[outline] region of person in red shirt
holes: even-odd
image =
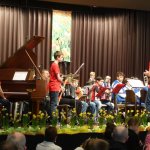
[[[60,51],[56,51],[54,54],[54,59],[55,59],[53,63],[51,64],[50,69],[50,77],[49,86],[50,102],[50,109],[48,113],[48,116],[49,114],[51,118],[52,117],[52,113],[55,112],[58,104],[58,99],[59,93],[61,90],[61,84],[63,80],[60,75],[60,69],[58,64],[63,60],[63,53]]]
[[[99,91],[99,89],[101,85],[103,82],[101,81],[103,81],[102,77],[97,77],[95,82],[92,87],[89,91],[90,101],[91,99],[90,105],[93,105],[94,102],[95,106],[95,111],[96,109],[95,113],[97,117],[100,109],[101,109],[102,105],[100,100],[99,99],[98,100],[96,96]]]

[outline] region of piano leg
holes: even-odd
[[[39,113],[41,101],[32,101],[32,110],[33,114],[37,114],[36,115]]]

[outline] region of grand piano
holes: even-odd
[[[44,38],[45,37],[35,36],[29,40],[12,56],[5,62],[0,66],[0,80],[2,88],[4,92],[5,97],[9,100],[13,102],[20,101],[28,101],[32,103],[32,112],[36,114],[38,113],[41,101],[43,100],[46,95],[47,91],[47,82],[44,80],[40,79],[36,79],[33,77],[34,73],[41,75],[37,67],[37,57],[35,53],[34,53],[32,49],[36,47]]]

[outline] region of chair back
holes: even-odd
[[[134,114],[135,114],[137,107],[136,98],[135,94],[133,90],[126,90],[126,96],[125,109],[125,116],[126,118],[127,110],[128,109],[132,109],[130,108],[134,109]]]
[[[135,94],[133,90],[126,90],[126,103],[129,103],[136,104],[136,98]]]
[[[147,95],[147,91],[146,90],[142,90],[140,91],[141,95],[140,100],[141,103],[145,103],[145,100]]]

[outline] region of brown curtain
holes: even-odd
[[[22,44],[23,46],[24,40],[24,36],[23,31],[24,27],[23,20],[23,12],[21,8],[7,7],[2,7],[1,5],[0,10],[0,59],[0,64],[7,60],[7,58],[13,55]]]
[[[0,57],[1,55],[0,64],[4,62],[17,51],[18,48],[22,46],[25,42],[33,36],[36,35],[45,37],[45,40],[41,42],[35,50],[35,52],[37,55],[37,65],[42,65],[42,68],[48,69],[49,67],[50,58],[51,40],[51,18],[52,13],[51,10],[39,9],[32,8],[32,9],[28,8],[8,7],[0,6],[0,21],[1,19],[0,28]]]
[[[81,85],[84,85],[87,80],[88,80],[90,71],[95,71],[97,75],[104,76],[108,74],[115,78],[115,73],[118,71],[123,71],[127,77],[136,76],[142,79],[142,74],[145,69],[148,69],[148,63],[150,59],[150,41],[149,43],[150,35],[150,12],[135,11],[129,10],[111,10],[107,9],[105,12],[104,8],[102,12],[73,12],[72,15],[72,53],[71,55],[72,59],[70,64],[68,64],[70,67],[70,72],[74,73],[83,62],[85,63],[84,67],[80,71],[80,77]],[[0,21],[1,19],[0,28],[0,57],[1,55],[0,64],[6,61],[9,56],[12,56],[14,52],[16,52],[18,48],[24,44],[26,40],[30,38],[34,35],[44,36],[45,40],[34,50],[37,55],[38,61],[38,65],[42,65],[43,68],[49,68],[49,64],[51,49],[51,40],[52,14],[51,10],[47,9],[31,8],[33,9],[28,8],[8,7],[0,6]]]
[[[51,43],[51,24],[52,12],[51,10],[33,9],[34,8],[26,10],[26,24],[27,36],[29,36],[29,38],[35,35],[41,36],[45,37],[44,41],[40,44],[39,45],[35,50],[36,54],[37,52],[37,58],[38,58],[37,62],[39,66],[40,64],[42,68],[49,69],[50,61]]]
[[[121,10],[112,11],[92,12],[93,13],[81,12],[72,12],[72,52],[71,56],[72,58],[70,66],[70,71],[73,72],[84,62],[85,64],[84,68],[80,72],[80,77],[81,85],[84,85],[88,79],[90,71],[96,71],[96,76],[100,76],[104,77],[106,75],[111,75],[114,81],[115,75],[117,71],[123,71],[126,75],[128,77],[134,76],[138,77],[142,79],[143,71],[148,68],[148,62],[150,59],[150,46],[149,42],[150,36],[150,13],[146,12]]]

